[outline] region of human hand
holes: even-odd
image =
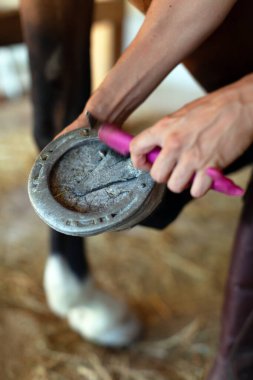
[[[253,141],[253,75],[250,75],[233,84],[195,101],[185,106],[178,111],[162,119],[152,127],[144,131],[133,139],[130,145],[130,149],[132,160],[135,166],[141,169],[148,170],[155,181],[159,183],[167,183],[168,188],[172,191],[178,193],[188,187],[191,182],[191,196],[196,197],[201,197],[211,188],[211,180],[206,173],[208,167],[216,167],[222,169],[229,165],[245,151]],[[161,152],[152,167],[146,160],[146,154],[156,146],[161,147]]]

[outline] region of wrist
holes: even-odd
[[[169,62],[166,62],[167,56],[165,49],[160,49],[156,45],[150,46],[150,36],[144,35],[135,40],[133,44],[129,47],[109,73],[103,82],[93,94],[86,105],[85,109],[92,113],[98,120],[118,124],[123,123],[132,112],[142,103],[173,67]]]
[[[247,75],[237,82],[238,84],[238,93],[240,100],[242,104],[245,108],[247,114],[249,125],[253,132],[253,73],[252,73],[248,75]]]

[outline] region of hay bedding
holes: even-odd
[[[145,329],[142,339],[128,349],[117,351],[101,348],[84,341],[68,328],[67,324],[52,315],[46,307],[42,286],[42,278],[47,249],[47,229],[30,208],[26,192],[26,179],[36,153],[30,135],[30,111],[27,99],[9,104],[0,104],[1,127],[0,132],[0,162],[1,190],[0,224],[1,234],[0,259],[0,378],[6,380],[139,380],[203,380],[213,358],[217,341],[219,312],[230,247],[240,204],[240,200],[233,200],[213,194],[189,206],[177,223],[162,232],[153,231],[138,227],[132,230],[119,233],[107,233],[88,240],[89,257],[96,276],[101,285],[110,291],[127,299],[143,321]],[[245,182],[246,172],[236,178],[241,183]]]

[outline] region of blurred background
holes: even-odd
[[[38,218],[29,204],[26,187],[29,172],[38,152],[32,139],[32,112],[29,95],[30,91],[30,78],[25,44],[10,40],[10,31],[18,27],[18,0],[0,0],[0,211],[0,379],[29,379],[146,380],[197,380],[204,379],[215,353],[218,338],[220,310],[233,237],[241,206],[241,200],[210,192],[202,199],[191,203],[173,225],[160,232],[139,227],[117,233],[108,233],[88,239],[88,254],[94,274],[101,286],[126,299],[138,313],[144,324],[144,334],[141,340],[128,349],[115,351],[99,348],[83,340],[68,328],[66,322],[53,316],[46,306],[42,284],[43,270],[48,251],[47,228]],[[131,6],[119,0],[97,0],[92,33],[92,56],[93,90],[97,87],[112,65],[116,57],[129,43],[135,35],[143,20],[143,16]],[[196,83],[183,66],[179,65],[127,122],[127,128],[136,133],[182,105],[204,94],[203,89]],[[246,185],[248,174],[247,168],[233,177],[242,186]],[[115,3],[122,3],[123,8],[115,7]]]

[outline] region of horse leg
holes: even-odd
[[[32,97],[34,113],[34,132],[35,140],[40,150],[62,129],[74,120],[81,112],[90,94],[90,31],[92,19],[93,0],[79,0],[75,1],[63,0],[21,0],[21,14],[24,33],[29,52],[30,64],[32,79]],[[111,346],[120,346],[129,344],[135,339],[139,331],[139,324],[136,318],[124,303],[112,297],[96,285],[90,270],[86,257],[83,238],[78,237],[66,236],[51,229],[50,252],[46,265],[44,279],[44,286],[48,303],[52,311],[59,316],[67,318],[72,328],[86,338],[99,344]]]

